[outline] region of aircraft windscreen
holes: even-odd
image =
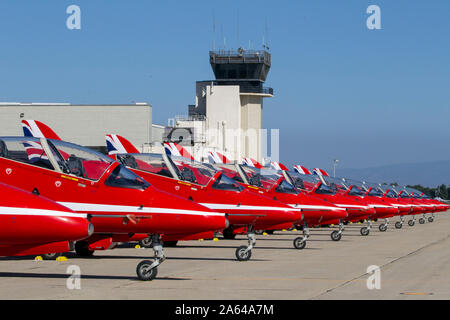
[[[232,179],[235,181],[242,183],[244,183],[244,181],[237,170],[235,164],[215,164],[211,165],[216,169],[218,170],[222,170],[227,177]]]
[[[146,190],[150,185],[149,183],[128,169],[124,166],[120,164],[112,171],[109,177],[105,180],[105,185],[113,187],[126,188],[135,189],[139,189]]]
[[[130,168],[136,169],[155,174],[171,178],[174,178],[166,164],[161,154],[120,154],[116,156],[120,162],[124,165]]]
[[[346,192],[347,188],[341,179],[334,178],[326,176],[323,176],[324,180],[327,186],[331,189],[333,193],[341,193],[341,194]]]
[[[251,185],[259,187],[266,189],[269,189],[274,186],[280,177],[282,177],[282,174],[278,173],[277,170],[264,168],[263,169],[241,165],[241,167],[246,175],[249,183]]]
[[[380,185],[380,189],[384,191],[385,193],[387,190],[386,197],[391,198],[396,198],[400,197],[398,195],[397,189],[396,191],[392,185],[382,184]]]
[[[303,190],[309,191],[313,190],[316,185],[320,182],[320,178],[316,175],[309,175],[301,174],[295,171],[286,171],[287,174],[296,188]]]
[[[48,141],[50,149],[52,150],[54,157],[63,172],[68,174],[72,174],[82,178],[93,180],[99,180],[106,170],[114,161],[114,160],[98,152],[78,145],[58,140],[49,140]]]
[[[298,194],[299,192],[295,187],[284,179],[280,182],[280,184],[276,187],[275,191],[281,193]]]
[[[176,157],[172,156],[168,158],[171,159],[176,168],[177,174],[180,180],[186,181],[194,183],[205,186],[210,181],[217,171],[212,165],[195,161],[190,161],[189,159],[182,157]]]
[[[244,188],[238,183],[223,173],[216,179],[217,180],[213,183],[212,188],[220,190],[232,191],[241,192]]]
[[[363,182],[355,180],[344,178],[343,179],[344,185],[348,188],[350,188],[349,195],[359,196],[363,196],[366,194],[367,190],[364,186]]]
[[[405,189],[413,198],[418,199],[422,199],[424,195],[423,192],[413,188],[409,187],[405,187]]]

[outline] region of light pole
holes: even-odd
[[[333,162],[333,175],[335,178],[336,174],[336,168],[337,164],[339,161],[338,159],[334,159]]]

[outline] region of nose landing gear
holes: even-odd
[[[400,221],[396,222],[395,224],[395,228],[397,229],[401,229],[403,225],[404,220],[403,216],[400,216]]]
[[[388,220],[386,217],[385,222],[384,224],[380,224],[379,226],[379,230],[380,232],[384,232],[387,231],[388,223],[389,225],[389,218]]]
[[[408,225],[412,227],[413,226],[415,225],[416,217],[414,216],[412,217],[414,218],[408,221]],[[419,221],[420,223],[420,220]]]
[[[342,233],[344,230],[344,225],[342,221],[340,219],[339,226],[339,230],[336,230],[332,232],[330,236],[333,241],[340,241],[342,237]]]
[[[157,268],[166,258],[164,252],[160,235],[152,235],[152,242],[153,248],[155,255],[155,261],[148,260],[144,260],[140,262],[137,266],[136,271],[138,278],[143,281],[147,281],[152,280],[156,277],[157,273]]]
[[[367,227],[362,227],[360,230],[360,234],[363,236],[368,236],[372,227],[372,222],[369,218],[367,222],[368,223]]]
[[[246,261],[250,259],[251,257],[251,251],[254,246],[256,242],[255,232],[254,232],[252,227],[249,227],[247,234],[248,240],[248,246],[241,246],[237,248],[235,254],[238,261]]]
[[[305,223],[303,226],[303,237],[298,237],[294,239],[293,244],[296,249],[304,249],[306,246],[306,242],[309,237],[310,233],[309,229],[307,224]]]

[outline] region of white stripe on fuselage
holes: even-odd
[[[87,218],[87,215],[85,214],[74,213],[61,211],[42,209],[29,208],[7,207],[2,206],[0,209],[0,215],[20,215],[41,216],[45,216],[64,217]]]
[[[291,206],[295,208],[305,209],[309,209],[326,210],[341,211],[345,211],[345,209],[343,208],[333,207],[329,206],[313,205],[294,204],[288,204]]]
[[[63,202],[57,202],[75,211],[92,212],[111,212],[134,213],[157,214],[157,213],[168,214],[178,214],[193,215],[216,216],[224,216],[223,213],[212,212],[191,210],[180,209],[170,208],[146,207],[142,207],[117,205],[97,204],[87,203]]]
[[[199,203],[202,205],[209,208],[210,209],[218,210],[222,209],[237,210],[261,210],[280,211],[292,211],[292,209],[290,208],[281,207],[265,206],[243,205],[230,204],[208,203]]]
[[[368,206],[358,205],[342,204],[332,203],[335,205],[340,207],[349,208],[359,208],[366,209],[370,208]]]

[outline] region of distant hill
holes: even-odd
[[[376,167],[360,169],[356,169],[336,168],[336,175],[338,176],[374,182],[397,182],[406,185],[406,184],[413,185],[418,184],[429,187],[435,187],[442,184],[450,185],[450,160],[443,161],[429,162],[423,163],[403,164],[399,164]]]

